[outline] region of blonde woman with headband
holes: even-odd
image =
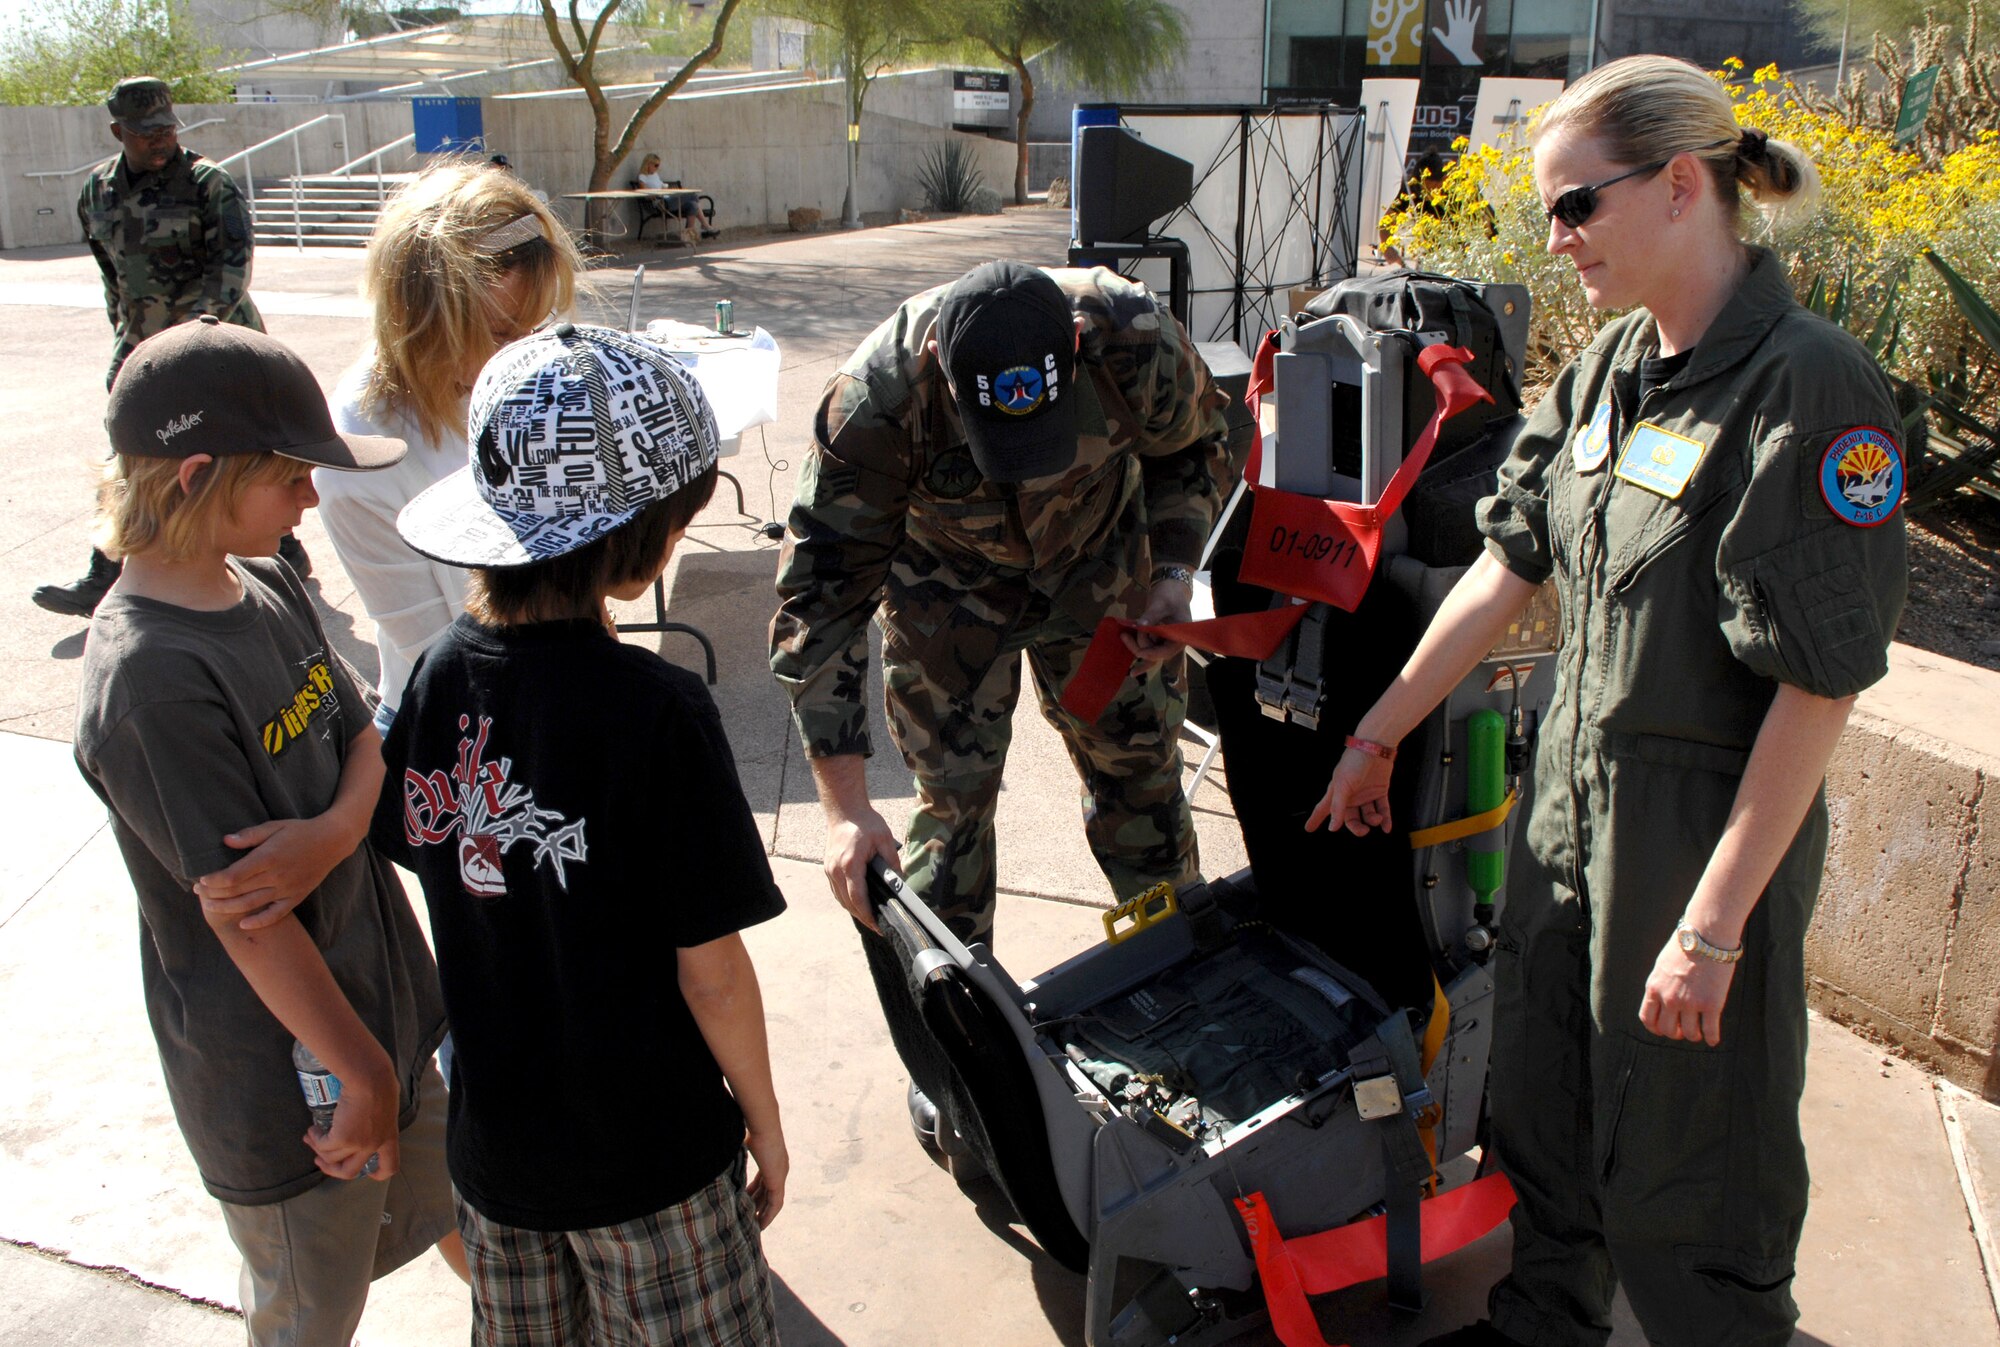
[[[1453,591],[1396,682],[1360,720],[1308,827],[1391,828],[1388,791],[1396,744],[1484,657],[1544,583],[1554,584],[1564,618],[1556,695],[1538,731],[1532,808],[1518,846],[1501,921],[1491,1083],[1491,1148],[1517,1192],[1511,1274],[1491,1293],[1490,1318],[1430,1342],[1429,1347],[1597,1347],[1609,1338],[1613,1294],[1621,1283],[1649,1342],[1661,1347],[1776,1347],[1791,1341],[1798,1311],[1789,1291],[1809,1188],[1798,1118],[1807,1037],[1803,947],[1827,844],[1824,771],[1857,692],[1881,677],[1905,591],[1900,422],[1890,384],[1859,342],[1798,306],[1778,258],[1743,233],[1811,207],[1817,175],[1798,149],[1737,125],[1727,92],[1692,64],[1647,55],[1613,62],[1581,78],[1549,106],[1535,129],[1535,178],[1548,219],[1547,251],[1570,260],[1593,307],[1625,312],[1561,373],[1529,420],[1478,518],[1488,549]]]
[[[429,169],[390,200],[369,243],[364,289],[374,308],[372,347],[340,380],[332,399],[338,427],[353,433],[389,435],[406,440],[410,452],[396,468],[373,474],[316,473],[323,524],[377,631],[382,707],[377,726],[386,734],[415,658],[464,610],[465,572],[426,559],[408,548],[396,531],[396,515],[415,495],[468,462],[465,422],[469,394],[483,365],[499,347],[573,307],[582,262],[566,230],[518,176],[485,164],[461,163]]]

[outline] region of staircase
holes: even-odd
[[[261,247],[365,247],[372,232],[383,200],[416,175],[409,173],[312,175],[259,182],[253,202],[255,243]],[[294,210],[294,182],[298,189],[298,209]]]

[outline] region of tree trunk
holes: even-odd
[[[586,199],[584,216],[586,240],[601,246],[605,236],[606,221],[618,203],[602,199]],[[587,190],[593,192],[609,190],[612,185],[612,176],[618,161],[608,155],[607,151],[600,149],[594,159]]]
[[[1017,115],[1014,202],[1015,206],[1025,206],[1028,200],[1029,137],[1029,122],[1035,99],[1033,82],[1024,59],[1010,62],[1020,82],[1021,92],[1021,105]]]

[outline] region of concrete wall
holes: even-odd
[[[770,89],[677,96],[655,114],[631,159],[613,178],[622,188],[647,150],[661,153],[668,174],[715,197],[721,226],[783,224],[790,207],[809,206],[835,220],[845,192],[844,118],[840,85],[824,81]],[[73,208],[84,174],[29,179],[30,172],[87,168],[116,152],[101,108],[0,108],[0,249],[81,242]],[[951,84],[949,71],[922,71],[877,80],[864,115],[860,185],[862,211],[875,212],[922,204],[915,176],[930,146],[954,140],[971,147],[988,184],[1005,193],[1012,182],[1012,143],[950,130]],[[322,173],[411,132],[408,102],[322,104],[181,105],[184,124],[222,119],[184,134],[184,143],[216,160],[327,113],[340,113],[347,124],[323,123],[298,139],[304,171]],[[588,106],[580,97],[522,96],[485,99],[484,124],[490,149],[507,152],[519,171],[575,220],[581,216],[562,196],[588,187],[592,125]],[[292,145],[284,143],[257,155],[249,168],[260,181],[293,173]],[[391,170],[413,166],[400,150]],[[613,103],[626,116],[634,103]]]
[[[660,153],[666,174],[715,197],[719,226],[783,224],[790,208],[815,207],[830,221],[837,219],[845,191],[843,90],[832,81],[750,93],[677,96],[656,113],[628,161],[613,175],[613,186],[623,187],[647,151]],[[879,79],[866,102],[861,142],[860,207],[866,213],[922,205],[916,175],[930,146],[956,140],[971,148],[987,183],[1004,193],[1012,183],[1012,143],[948,130],[951,104],[950,72],[933,71]],[[523,175],[560,203],[563,193],[584,190],[589,180],[591,123],[588,107],[578,98],[499,98],[486,101],[485,126],[490,146],[505,150]]]
[[[78,172],[57,178],[28,178],[25,174],[48,170],[64,171],[95,165],[116,152],[107,115],[101,107],[28,108],[0,106],[0,249],[79,242],[83,238],[73,210],[84,176]],[[339,105],[264,104],[180,105],[177,110],[186,126],[220,117],[220,122],[184,133],[183,143],[212,159],[221,159],[321,115],[337,112],[346,119],[344,141],[340,122],[323,123],[298,139],[305,172],[323,172],[410,132],[411,116],[407,102]],[[249,169],[259,179],[291,175],[294,155],[289,142],[257,154]],[[241,165],[231,167],[240,183],[246,178]]]
[[[2000,1100],[2000,853],[1986,815],[2000,816],[2000,674],[1899,645],[1892,647],[1890,675],[1863,695],[1829,771],[1827,789],[1832,831],[1827,868],[1806,951],[1811,994],[1815,1007],[1990,1099]]]

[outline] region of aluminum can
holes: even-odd
[[[733,301],[725,299],[715,303],[715,329],[717,333],[726,335],[733,332]]]

